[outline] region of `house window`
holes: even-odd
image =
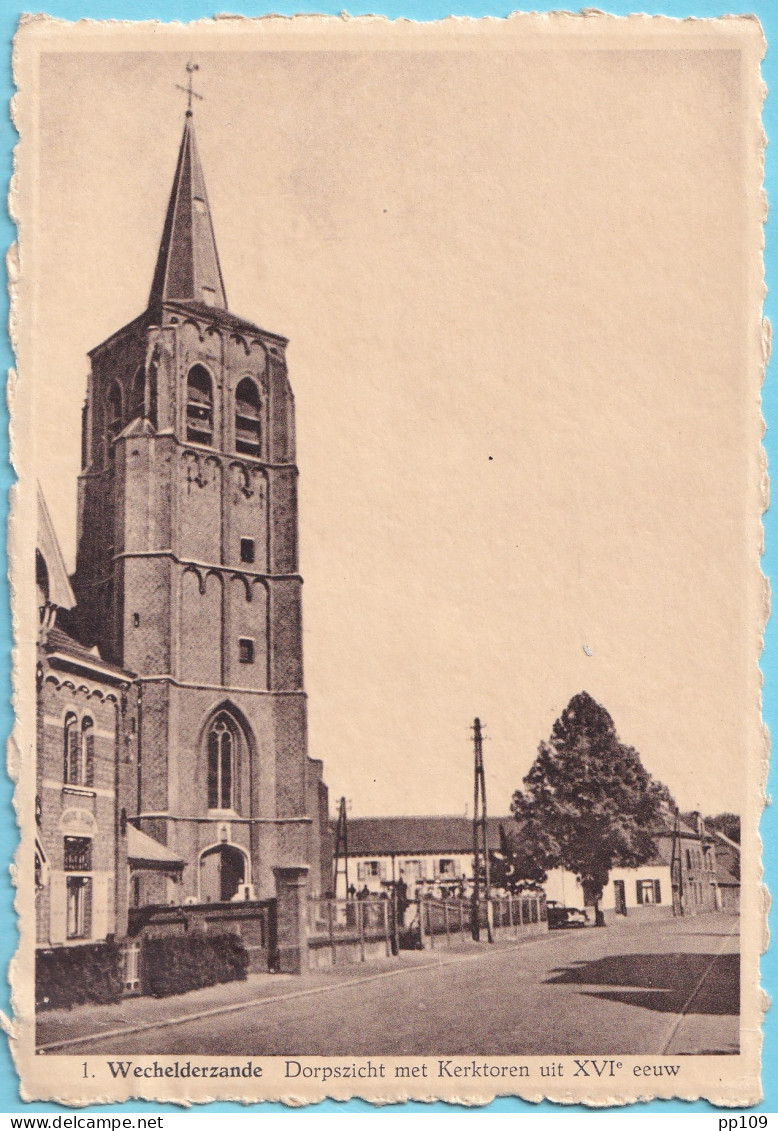
[[[67,876],[67,939],[89,938],[91,934],[91,879],[83,876]]]
[[[64,731],[64,765],[63,780],[65,784],[76,784],[78,780],[79,748],[79,736],[77,720],[75,714],[69,713],[66,717]]]
[[[187,405],[186,410],[187,432],[187,440],[207,445],[212,444],[213,434],[213,398],[211,377],[202,365],[195,365],[189,372],[187,380]]]
[[[657,904],[661,903],[661,885],[659,880],[650,880],[636,880],[636,895],[638,904]]]
[[[87,872],[91,870],[92,850],[92,842],[90,838],[84,837],[64,837],[64,870],[70,872]]]
[[[385,865],[379,860],[369,860],[358,863],[358,879],[362,881],[373,879],[382,879],[385,871]]]
[[[64,732],[64,768],[63,779],[65,784],[91,787],[94,783],[94,726],[91,718],[87,717],[82,720],[80,731],[75,714],[70,713],[66,716]]]
[[[208,808],[229,810],[234,808],[235,754],[235,737],[232,729],[224,716],[218,716],[211,728],[208,737]]]
[[[261,451],[261,404],[258,388],[252,379],[246,378],[239,383],[236,391],[235,406],[235,445],[238,452],[260,457]]]
[[[440,858],[438,864],[438,872],[439,876],[452,877],[456,875],[455,863],[454,859],[448,858]]]
[[[405,860],[402,870],[406,882],[413,882],[422,879],[422,860],[414,859],[416,860]]]
[[[255,543],[253,538],[241,538],[240,543],[240,559],[242,563],[249,564],[253,564],[255,560]]]
[[[94,785],[94,726],[91,718],[85,717],[82,722],[81,733],[81,784],[90,787]]]
[[[242,664],[254,664],[254,641],[249,638],[241,638],[239,641],[239,662]]]

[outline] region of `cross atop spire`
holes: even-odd
[[[187,87],[176,84],[177,89],[187,94],[187,107],[186,116],[192,118],[192,99],[195,98],[202,101],[204,97],[193,89],[193,74],[199,70],[199,65],[190,61],[186,65],[186,70],[188,74],[188,83]]]
[[[149,308],[156,308],[165,301],[174,301],[202,303],[222,309],[227,309],[226,299],[204,179],[196,144],[191,108],[187,112],[174,180],[163,230],[149,302]],[[198,65],[189,63],[187,68],[190,77]],[[191,97],[201,97],[193,90],[182,88]]]

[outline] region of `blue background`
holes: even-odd
[[[184,21],[213,15],[225,7],[202,0],[52,0],[40,5],[50,15],[64,19],[154,19]],[[763,77],[768,87],[763,120],[768,140],[764,186],[773,205],[778,196],[778,155],[768,139],[778,137],[778,95],[768,91],[778,84],[778,3],[774,0],[756,0],[746,10],[759,16],[767,39],[768,52],[763,63]],[[387,17],[432,20],[450,15],[505,17],[513,8],[496,0],[385,0],[380,5],[348,8],[350,16],[377,12]],[[4,744],[12,725],[10,670],[11,629],[5,568],[0,573],[0,736]],[[743,9],[699,0],[665,0],[663,4],[611,1],[603,7],[614,16],[636,11],[679,17],[714,17]],[[774,615],[767,627],[762,667],[764,678],[764,718],[772,734],[778,734],[778,628]],[[749,1111],[778,1113],[778,1016],[774,1008],[766,1018],[763,1074],[764,1102]],[[64,1110],[53,1104],[24,1104],[19,1100],[17,1079],[5,1040],[0,1051],[0,1112],[56,1112]],[[770,215],[766,227],[765,267],[768,290],[764,311],[774,327],[778,326],[778,216]],[[0,874],[0,965],[6,967],[17,945],[12,889],[7,867]],[[5,45],[5,63],[0,69],[0,97],[7,106],[13,92],[10,62],[12,40],[21,9],[5,0],[0,0],[0,35]],[[767,426],[765,442],[770,467],[778,463],[778,393],[772,361],[763,392],[763,412]],[[239,5],[229,4],[227,10],[250,16],[272,11],[288,15],[298,12],[341,13],[341,3],[276,2],[270,7],[245,1]],[[0,862],[10,863],[17,842],[10,781],[0,772],[0,810],[6,814],[0,826]],[[778,892],[778,824],[774,808],[766,808],[762,822],[766,882],[774,894]],[[4,402],[0,406],[0,552],[5,556],[5,524],[8,489],[14,478],[8,463],[7,411]],[[16,135],[7,115],[0,117],[0,181],[7,192]],[[778,532],[774,507],[765,517],[766,551],[762,567],[769,578],[778,575]],[[709,1103],[654,1102],[627,1109],[644,1112],[714,1112]],[[550,1102],[534,1106],[512,1098],[494,1101],[486,1110],[491,1112],[562,1111]],[[775,944],[762,960],[763,987],[773,996],[778,995],[778,963]],[[173,1106],[137,1102],[88,1110],[151,1113],[182,1110]],[[212,1104],[199,1111],[295,1111],[268,1103],[248,1109],[238,1104]],[[354,1100],[346,1105],[326,1102],[306,1111],[372,1111],[371,1106]],[[408,1104],[379,1111],[465,1111],[443,1104]],[[0,241],[5,249],[15,238],[14,228],[5,210],[0,218]],[[14,364],[7,333],[0,336],[0,367],[6,370]],[[9,986],[0,984],[0,1009],[10,1016]],[[560,0],[527,4],[531,10],[553,10],[564,6]],[[8,304],[4,287],[0,297],[0,321],[7,326]],[[773,938],[778,927],[778,907],[774,904],[770,919]],[[776,789],[778,769],[774,761],[770,776],[770,792]],[[569,1113],[586,1109],[569,1106]]]

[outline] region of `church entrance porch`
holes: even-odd
[[[204,851],[200,858],[200,901],[204,903],[230,902],[237,893],[240,887],[248,882],[247,858],[243,850],[231,844],[220,844]]]

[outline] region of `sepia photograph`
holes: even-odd
[[[420,23],[304,17],[153,25],[23,19],[16,38],[19,262],[13,297],[18,371],[11,399],[13,460],[19,476],[11,517],[14,606],[20,941],[14,972],[14,1053],[25,1097],[86,1104],[119,1099],[447,1099],[483,1104],[499,1094],[598,1104],[676,1096],[742,1104],[759,1100],[761,1007],[757,965],[765,928],[758,829],[766,774],[758,663],[768,601],[759,562],[765,494],[759,395],[764,366],[761,29],[754,18],[681,22],[555,15]]]

